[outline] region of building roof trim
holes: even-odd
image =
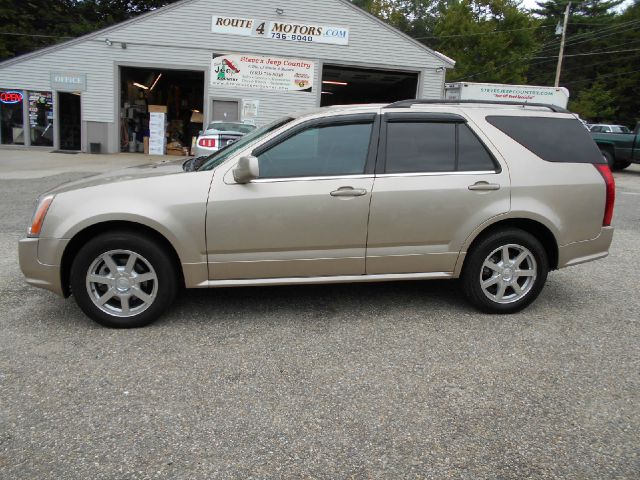
[[[162,14],[184,5],[200,0],[181,0],[172,4],[145,13],[133,18],[99,30],[25,54],[0,62],[0,69],[64,48],[101,36],[108,33],[144,20],[153,15]],[[445,55],[430,48],[371,14],[353,4],[348,0],[336,0],[358,12],[360,14],[367,17],[393,33],[412,43],[445,63],[447,68],[453,68],[455,65],[455,61]]]

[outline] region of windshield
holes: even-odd
[[[202,171],[211,170],[225,161],[237,152],[278,128],[293,120],[291,117],[284,117],[270,124],[254,130],[233,143],[228,145],[209,156],[203,165],[197,171]]]
[[[257,128],[252,125],[248,124],[229,122],[215,122],[208,125],[207,130],[214,130],[226,132],[237,132],[245,134],[249,133]]]

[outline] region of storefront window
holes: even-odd
[[[36,92],[30,91],[28,95],[29,103],[29,117],[31,146],[43,146],[52,147],[54,138],[53,115],[53,97],[52,92]]]
[[[23,118],[23,94],[21,91],[9,90],[0,90],[0,139],[2,144],[13,145],[24,145],[25,141],[25,134]]]

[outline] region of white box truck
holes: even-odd
[[[508,101],[552,104],[563,108],[567,107],[569,96],[569,91],[563,87],[554,87],[500,84],[463,82],[445,83],[445,100],[473,100]]]

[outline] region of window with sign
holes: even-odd
[[[52,92],[37,92],[31,91],[28,93],[29,107],[29,117],[31,146],[43,146],[52,147],[54,138],[53,121],[53,97]]]
[[[24,99],[22,91],[8,90],[0,90],[0,143],[7,145],[24,145],[25,141],[25,133],[23,111],[23,107]]]

